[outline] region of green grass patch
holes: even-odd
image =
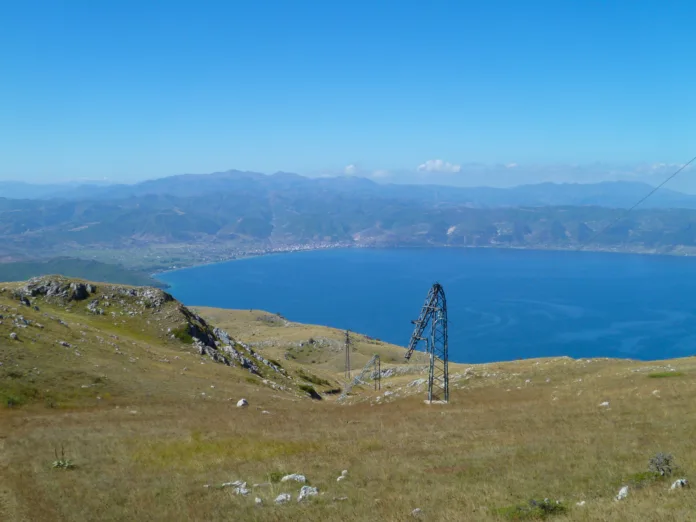
[[[203,470],[213,465],[228,464],[243,462],[256,462],[276,458],[311,452],[316,449],[316,445],[306,442],[300,442],[266,439],[258,437],[205,439],[198,434],[193,434],[191,438],[178,440],[158,440],[139,444],[133,455],[135,462],[147,468],[164,469],[192,469]]]
[[[300,378],[312,384],[320,386],[329,386],[332,384],[327,380],[305,371],[301,368],[297,373]]]
[[[667,371],[665,372],[657,372],[648,374],[649,379],[650,378],[661,378],[680,377],[686,375],[682,372],[676,371],[671,372]]]
[[[656,472],[648,471],[640,472],[630,475],[621,481],[621,485],[628,485],[635,489],[640,489],[656,482],[666,480],[666,476]]]
[[[568,509],[564,504],[545,499],[542,501],[531,500],[526,504],[515,505],[497,509],[496,512],[504,518],[511,520],[543,520],[554,516],[567,514]]]

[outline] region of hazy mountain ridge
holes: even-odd
[[[595,234],[622,216],[627,209],[652,189],[640,183],[614,182],[589,185],[530,185],[509,189],[395,185],[380,185],[367,179],[352,177],[312,179],[288,173],[264,174],[233,171],[203,176],[183,175],[126,186],[97,187],[93,198],[16,199],[0,198],[0,259],[19,260],[69,255],[87,258],[100,252],[99,260],[144,268],[167,267],[170,257],[180,265],[224,259],[249,251],[322,243],[361,246],[491,246],[533,248],[588,248],[632,251],[689,253],[696,245],[696,197],[663,189],[611,229],[594,238]],[[121,255],[140,257],[146,249],[174,246],[181,249],[181,254],[151,254],[159,260],[133,263]]]
[[[401,200],[415,200],[423,202],[467,204],[478,207],[587,205],[613,207],[629,207],[652,190],[652,186],[644,183],[625,181],[610,181],[598,183],[541,183],[508,188],[478,187],[458,187],[439,185],[380,184],[366,178],[347,176],[311,178],[292,173],[280,172],[270,175],[254,172],[232,170],[203,175],[185,174],[145,181],[132,185],[75,184],[57,185],[35,185],[13,182],[0,182],[0,197],[12,199],[116,200],[153,195],[164,196],[189,197],[223,193],[250,193],[259,197],[281,192],[287,195],[310,191],[314,195],[328,192],[356,196],[368,196]],[[682,193],[663,188],[644,203],[644,208],[696,208],[696,196]]]

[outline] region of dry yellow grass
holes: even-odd
[[[84,326],[70,329],[76,340],[84,339],[81,357],[70,357],[51,344],[26,341],[23,352],[8,344],[8,321],[0,326],[0,360],[4,363],[0,391],[18,379],[7,376],[8,359],[28,385],[61,381],[77,390],[56,408],[31,400],[19,408],[0,408],[0,520],[44,521],[63,520],[270,521],[411,520],[411,510],[421,508],[423,520],[506,520],[497,510],[535,498],[561,499],[570,510],[552,520],[623,521],[690,521],[696,518],[694,490],[669,491],[669,481],[659,481],[632,491],[623,502],[613,500],[620,487],[647,467],[649,457],[660,451],[673,453],[681,469],[676,477],[694,478],[696,449],[690,439],[696,428],[696,359],[670,361],[673,372],[660,363],[605,360],[587,362],[560,358],[455,368],[450,405],[425,405],[423,392],[405,386],[414,376],[384,380],[385,388],[396,393],[375,405],[375,392],[364,391],[368,401],[342,406],[332,401],[313,401],[270,389],[239,369],[201,361],[187,346],[161,338],[138,321],[118,326],[120,342],[137,361],[129,364],[109,346],[91,342],[107,322],[44,305],[39,313],[23,308],[25,317],[46,312]],[[235,496],[231,488],[204,488],[238,480],[252,484],[268,482],[280,473],[302,472],[321,493],[315,500],[299,504],[295,500],[301,485],[275,484],[253,488],[249,497]],[[53,470],[54,448],[62,445],[75,470]],[[98,374],[105,377],[102,387],[81,389],[80,384]],[[274,506],[273,499],[283,491],[294,495],[289,505]],[[335,376],[335,369],[314,364],[311,371]],[[249,400],[250,408],[236,408],[234,402],[242,396]],[[342,469],[350,470],[347,481],[335,481]],[[221,320],[229,313],[204,310],[209,319],[219,312]],[[40,334],[48,337],[58,333],[47,326]],[[17,307],[0,293],[0,304]],[[94,394],[107,392],[111,398],[97,400]],[[262,508],[254,505],[256,495],[264,500]],[[334,334],[313,326],[323,337]]]

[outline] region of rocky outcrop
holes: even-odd
[[[80,282],[75,282],[59,276],[44,276],[29,280],[26,284],[15,291],[15,296],[25,304],[28,304],[26,300],[33,297],[40,297],[51,298],[66,301],[80,301],[86,299],[96,291],[96,287],[92,284]]]
[[[239,366],[256,375],[262,376],[261,366],[265,366],[272,371],[287,376],[285,370],[267,360],[246,345],[231,338],[228,333],[221,329],[211,326],[201,317],[183,305],[179,305],[178,310],[186,320],[184,327],[186,334],[193,338],[193,343],[201,354],[211,357],[214,361],[232,366]]]

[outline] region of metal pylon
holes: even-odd
[[[443,288],[439,283],[435,283],[430,290],[421,311],[418,319],[412,322],[415,326],[405,359],[409,360],[421,340],[426,342],[426,351],[429,356],[428,401],[449,401],[448,345],[447,322],[447,309],[446,300]],[[428,327],[430,328],[429,332],[424,336]]]

